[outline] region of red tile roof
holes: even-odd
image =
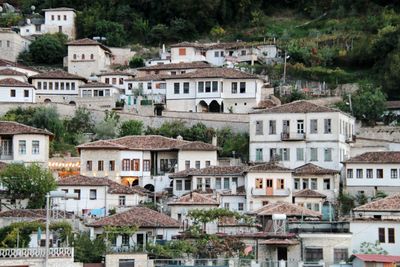
[[[294,216],[299,217],[303,216],[304,217],[319,217],[322,215],[319,213],[297,205],[285,202],[277,202],[275,203],[270,203],[253,212],[259,216],[271,216],[274,214],[284,214],[289,217],[293,217]]]
[[[361,260],[362,261],[367,262],[386,263],[399,263],[400,261],[400,256],[383,255],[375,254],[354,254],[353,256]]]
[[[204,205],[219,206],[219,202],[212,198],[212,195],[208,194],[203,194],[196,192],[192,192],[182,196],[178,199],[172,202],[168,203],[169,207],[171,205]]]
[[[101,73],[97,76],[134,76],[134,74],[127,72],[119,70],[115,70],[115,71],[106,72],[102,73]]]
[[[110,53],[112,53],[110,49],[104,45],[97,41],[89,38],[82,38],[84,39],[80,39],[68,42],[67,45],[70,46],[100,46],[104,50]]]
[[[75,80],[79,80],[86,81],[86,78],[76,75],[68,73],[68,72],[60,70],[55,70],[57,71],[51,71],[42,73],[29,77],[30,80],[37,79],[60,79]]]
[[[4,59],[0,59],[0,67],[15,67],[27,70],[38,72],[38,71],[34,69],[21,64],[16,62],[9,61]]]
[[[138,76],[137,77],[130,79],[125,79],[125,81],[163,81],[167,78],[172,76],[171,75],[165,74],[150,74],[152,75]]]
[[[353,157],[343,162],[348,163],[400,163],[400,152],[398,151],[389,151],[385,152],[367,152],[355,157]]]
[[[214,78],[237,79],[258,79],[260,78],[255,75],[251,74],[238,70],[230,68],[223,68],[216,67],[212,68],[209,68],[199,69],[195,71],[177,75],[171,75],[167,78],[165,79],[181,79],[202,78]]]
[[[116,88],[113,85],[100,82],[91,82],[87,83],[78,87],[82,88]]]
[[[360,206],[353,209],[353,211],[366,211],[389,212],[393,211],[398,212],[400,211],[400,194],[396,194],[396,195],[389,196],[382,199],[379,199],[366,204]]]
[[[253,111],[252,113],[269,113],[267,114],[274,113],[316,113],[337,112],[341,112],[340,110],[323,106],[315,104],[311,102],[304,100],[298,100],[300,101],[296,101],[278,106],[262,110]]]
[[[288,168],[281,166],[278,164],[274,162],[267,162],[269,163],[258,164],[250,166],[247,168],[246,172],[263,172],[267,171],[272,172],[291,172],[292,170]]]
[[[141,228],[180,228],[180,223],[176,220],[166,215],[145,207],[141,207],[137,206],[127,211],[103,218],[88,225],[93,227],[114,226],[137,226]]]
[[[243,171],[246,167],[238,166],[211,166],[209,167],[199,169],[193,168],[192,168],[175,173],[170,175],[171,178],[176,177],[182,178],[186,177],[195,176],[214,176],[223,175],[221,176],[228,175],[242,175]]]
[[[293,192],[293,197],[313,198],[326,198],[327,196],[314,190],[309,189],[305,189],[298,191],[294,193]]]
[[[296,168],[295,168],[293,173],[298,176],[314,174],[312,175],[329,175],[338,174],[339,172],[340,171],[329,169],[323,168],[314,164],[310,163],[309,163]]]
[[[210,68],[211,66],[209,63],[201,61],[197,61],[193,62],[183,62],[179,63],[161,64],[139,68],[136,70],[143,71],[161,70],[165,70],[184,69],[195,69],[206,68]]]
[[[7,78],[5,79],[1,79],[0,82],[0,87],[4,87],[8,86],[15,87],[27,87],[36,88],[31,84],[27,83],[17,80],[13,78]]]
[[[7,76],[27,76],[24,73],[14,70],[10,68],[6,68],[4,69],[0,69],[0,75]]]
[[[0,135],[4,135],[25,134],[40,134],[52,136],[54,135],[50,132],[46,130],[41,129],[29,126],[15,122],[11,121],[0,121]]]

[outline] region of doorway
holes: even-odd
[[[287,247],[277,247],[277,257],[278,261],[282,260],[287,261]]]

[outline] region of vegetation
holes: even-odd
[[[141,135],[143,132],[143,122],[138,120],[128,120],[130,121],[126,121],[121,124],[119,135],[120,137],[132,135]]]
[[[138,56],[135,56],[131,58],[129,62],[129,67],[132,68],[136,68],[143,67],[145,66],[144,59],[142,57]]]
[[[349,215],[352,210],[355,206],[355,201],[353,196],[346,192],[340,192],[338,197],[340,212],[342,216],[345,215]]]
[[[103,259],[103,255],[105,255],[106,249],[106,245],[103,239],[99,237],[93,240],[90,239],[89,232],[82,232],[74,238],[73,242],[74,250],[74,262],[91,263],[101,263]]]
[[[389,253],[381,247],[379,242],[378,241],[374,242],[376,243],[366,242],[361,243],[361,245],[359,251],[353,251],[353,254],[371,254],[386,255]]]

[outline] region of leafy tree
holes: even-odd
[[[91,263],[101,263],[105,254],[106,250],[106,245],[102,238],[97,238],[93,240],[90,239],[90,234],[83,232],[75,237],[73,241],[74,249],[74,259],[76,262]]]
[[[119,134],[120,137],[132,135],[141,135],[143,132],[143,122],[138,120],[130,120],[122,123]]]
[[[114,111],[108,112],[110,111],[106,111],[105,114],[104,120],[100,122],[95,125],[94,130],[96,137],[96,139],[100,140],[109,139],[115,138],[117,136],[119,120],[119,115]]]
[[[231,128],[225,128],[220,130],[217,130],[217,134],[218,146],[223,149],[220,152],[220,156],[227,157],[235,156],[236,157],[242,158],[242,160],[248,160],[249,137],[247,133],[233,133]],[[235,155],[232,153],[235,152]]]
[[[19,21],[21,21],[22,18],[20,14],[14,13],[3,13],[0,17],[0,27],[9,27],[17,25]]]
[[[135,56],[131,58],[129,62],[129,67],[132,68],[136,68],[143,67],[145,66],[144,59],[142,57],[138,56]]]
[[[39,64],[63,64],[63,59],[67,54],[67,49],[66,44],[67,40],[67,36],[61,33],[57,33],[55,34],[45,34],[39,37],[34,41],[33,41],[29,47],[30,56],[34,63]]]
[[[210,31],[210,35],[215,39],[218,40],[222,38],[226,33],[224,29],[221,26],[217,25],[218,26],[214,26]]]
[[[364,192],[359,192],[356,196],[356,200],[358,205],[363,205],[367,203],[368,203],[368,199]]]
[[[167,25],[163,24],[157,24],[151,28],[149,35],[150,42],[153,44],[160,44],[169,38],[169,28]]]
[[[96,36],[105,37],[106,39],[104,43],[107,45],[111,46],[120,47],[126,44],[126,33],[123,26],[119,23],[107,20],[99,20],[94,24],[95,30],[92,36]]]
[[[350,214],[351,210],[355,207],[354,198],[354,197],[349,194],[345,192],[341,192],[338,197],[339,204],[341,213],[342,215],[346,215]]]
[[[136,17],[133,23],[133,30],[137,35],[142,43],[147,43],[148,36],[150,32],[150,28],[149,21],[141,17]]]
[[[181,41],[187,39],[193,39],[197,34],[196,28],[195,27],[190,21],[180,18],[176,18],[171,21],[170,27],[170,31],[173,38],[177,41]]]
[[[356,250],[352,252],[355,254],[371,254],[386,255],[389,253],[381,247],[379,241],[374,242],[376,243],[367,242],[363,242],[361,243],[359,251]]]
[[[16,204],[16,200],[29,199],[28,208],[43,208],[45,205],[45,195],[50,191],[56,189],[56,182],[52,174],[49,170],[43,168],[38,165],[34,164],[27,166],[15,163],[14,164],[10,164],[0,171],[0,180],[6,188],[6,192],[9,198]]]
[[[64,127],[57,110],[55,107],[39,107],[35,109],[33,115],[32,113],[31,118],[28,123],[28,124],[35,127],[48,130],[55,134],[55,139],[60,140],[64,137],[65,131]]]

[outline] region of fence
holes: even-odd
[[[7,249],[0,249],[0,259],[3,258],[44,258],[46,255],[46,248],[9,248]],[[71,247],[61,247],[59,248],[49,248],[49,258],[59,258],[64,257],[73,258],[74,254],[74,249]]]

